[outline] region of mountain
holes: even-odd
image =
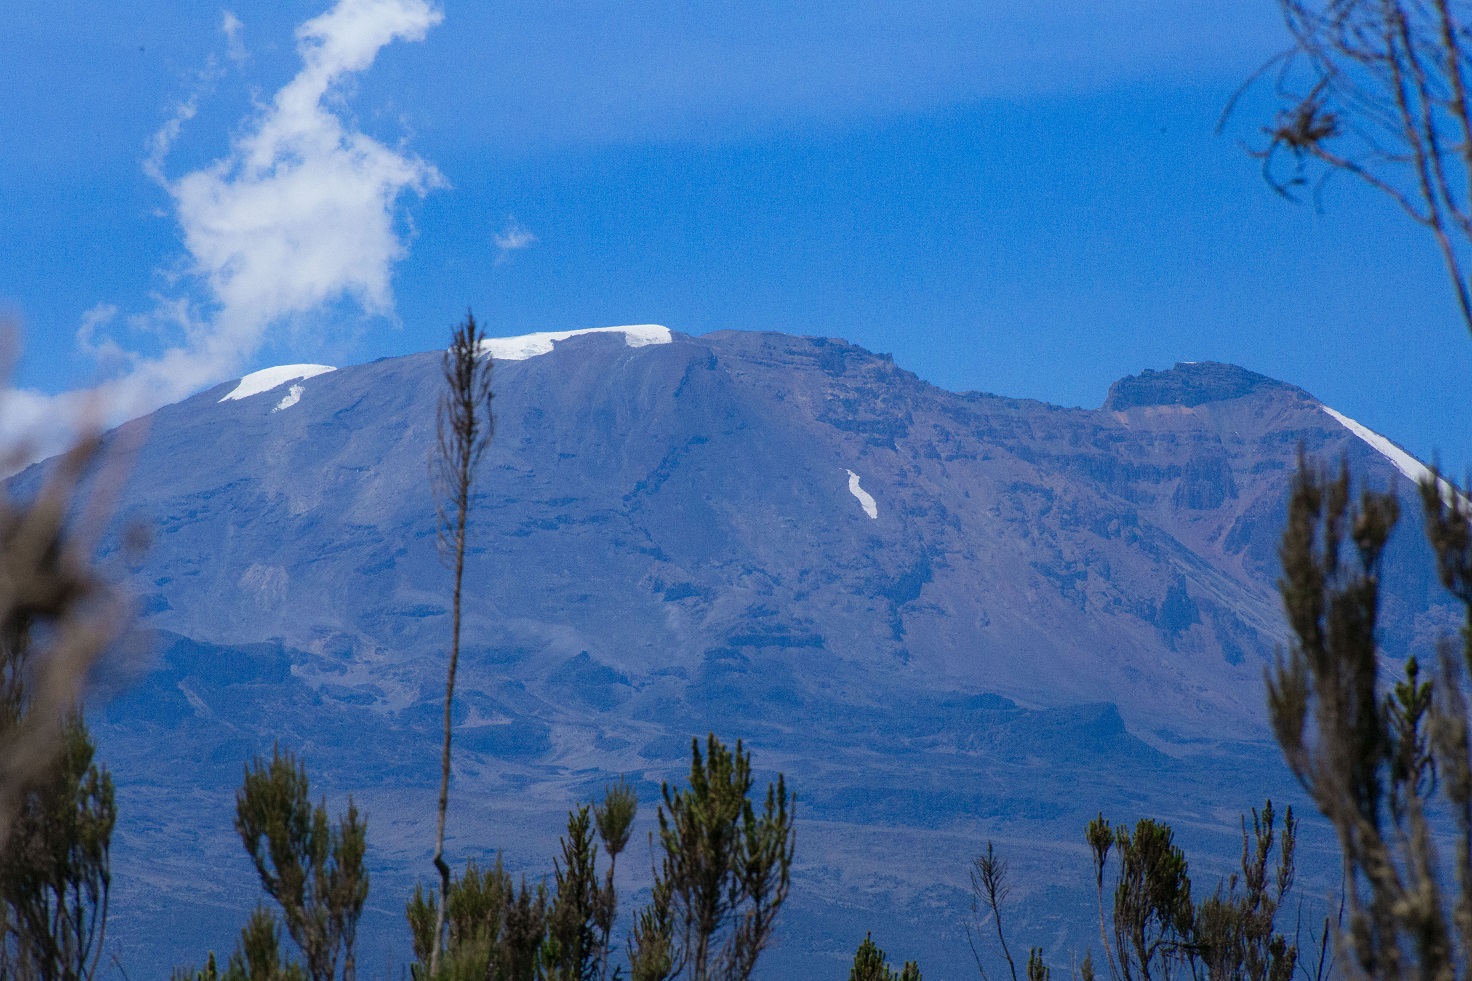
[[[1280,763],[1263,721],[1262,672],[1285,634],[1275,589],[1277,539],[1298,454],[1348,462],[1359,476],[1410,492],[1417,462],[1297,388],[1228,364],[1186,364],[1121,379],[1096,411],[935,388],[881,356],[839,340],[734,331],[691,337],[645,326],[494,341],[496,437],[477,479],[457,720],[449,853],[460,859],[504,848],[512,869],[547,873],[564,811],[622,772],[636,781],[650,828],[660,781],[682,776],[692,735],[744,738],[764,779],[781,769],[799,795],[799,875],[769,977],[839,976],[866,929],[898,958],[919,957],[929,979],[974,972],[964,932],[966,859],[991,838],[1011,856],[1019,879],[1018,943],[1065,952],[1088,941],[1091,909],[1081,827],[1093,814],[1170,819],[1209,872],[1227,872],[1238,846],[1236,815],[1268,796],[1304,803]],[[111,539],[102,552],[135,600],[148,642],[92,720],[121,789],[113,936],[131,973],[225,951],[258,891],[230,824],[242,762],[278,742],[304,754],[315,785],[337,806],[350,793],[367,810],[375,879],[361,960],[393,973],[410,957],[401,903],[428,866],[448,625],[448,574],[439,562],[427,469],[441,384],[434,352],[347,368],[284,366],[218,387],[122,427],[116,445],[137,445],[117,521],[152,528],[152,546],[140,560]],[[1423,650],[1456,624],[1416,534],[1403,530],[1391,548],[1386,651]],[[1333,845],[1310,821],[1303,844],[1310,883]]]

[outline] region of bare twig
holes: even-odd
[[[1292,45],[1253,74],[1228,103],[1224,119],[1239,106],[1242,93],[1277,68],[1275,93],[1283,105],[1272,124],[1263,128],[1266,144],[1249,152],[1262,159],[1265,177],[1277,193],[1293,198],[1293,189],[1308,184],[1307,168],[1319,164],[1325,174],[1345,172],[1385,195],[1405,213],[1431,232],[1450,279],[1465,325],[1472,331],[1472,124],[1467,93],[1467,75],[1472,66],[1472,35],[1466,30],[1472,5],[1468,0],[1278,0]],[[1278,163],[1285,153],[1294,166],[1288,177],[1279,176]]]
[[[986,851],[974,858],[968,871],[973,895],[973,910],[979,933],[988,915],[993,921],[1000,946],[1010,971],[1012,981],[1018,981],[1015,964],[1005,939],[1001,915],[1001,906],[1011,892],[1008,864],[1005,859],[995,853],[992,842],[988,841]],[[970,928],[968,924],[968,941],[972,943],[972,951],[982,978],[986,977],[981,958],[971,938]]]

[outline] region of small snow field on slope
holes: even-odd
[[[298,384],[292,384],[288,392],[272,410],[273,413],[278,412],[296,405],[300,400],[305,386]]]
[[[877,520],[877,503],[871,494],[861,488],[859,475],[850,470],[846,470],[848,477],[848,490],[858,501],[864,511],[870,519]]]

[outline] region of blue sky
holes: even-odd
[[[1277,198],[1241,146],[1272,113],[1264,92],[1249,98],[1221,135],[1215,125],[1233,90],[1284,41],[1272,0],[1118,0],[1114,2],[764,2],[471,3],[454,0],[235,0],[227,5],[18,0],[0,8],[0,307],[24,324],[16,420],[52,418],[98,382],[141,407],[275,362],[351,363],[439,346],[467,305],[497,334],[654,321],[688,333],[743,327],[839,336],[884,352],[937,385],[1097,407],[1114,378],[1181,360],[1228,360],[1303,386],[1336,408],[1458,472],[1472,463],[1467,404],[1472,348],[1429,240],[1385,202],[1343,179],[1325,186],[1321,210]],[[281,91],[309,95],[282,109]]]

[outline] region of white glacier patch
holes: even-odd
[[[264,369],[250,374],[241,379],[236,388],[219,400],[220,402],[243,399],[272,390],[288,382],[308,379],[335,370],[332,366],[312,364],[298,364],[278,366]]]
[[[554,332],[546,332],[503,338],[488,338],[482,344],[481,350],[496,360],[524,360],[552,352],[555,343],[577,335],[600,333],[622,333],[628,347],[640,347],[655,344],[666,344],[672,341],[670,329],[659,325],[628,325]]]
[[[291,407],[298,403],[304,390],[304,386],[297,384],[293,384],[290,388],[287,395],[283,397],[279,403],[272,409],[273,413],[278,412]]]
[[[1326,406],[1320,406],[1324,411],[1352,433],[1384,456],[1405,476],[1417,484],[1430,476],[1430,470],[1387,438],[1334,410]]]
[[[860,476],[850,470],[845,470],[849,477],[848,486],[849,491],[859,502],[864,511],[870,519],[877,519],[877,504],[874,497],[860,487]]]

